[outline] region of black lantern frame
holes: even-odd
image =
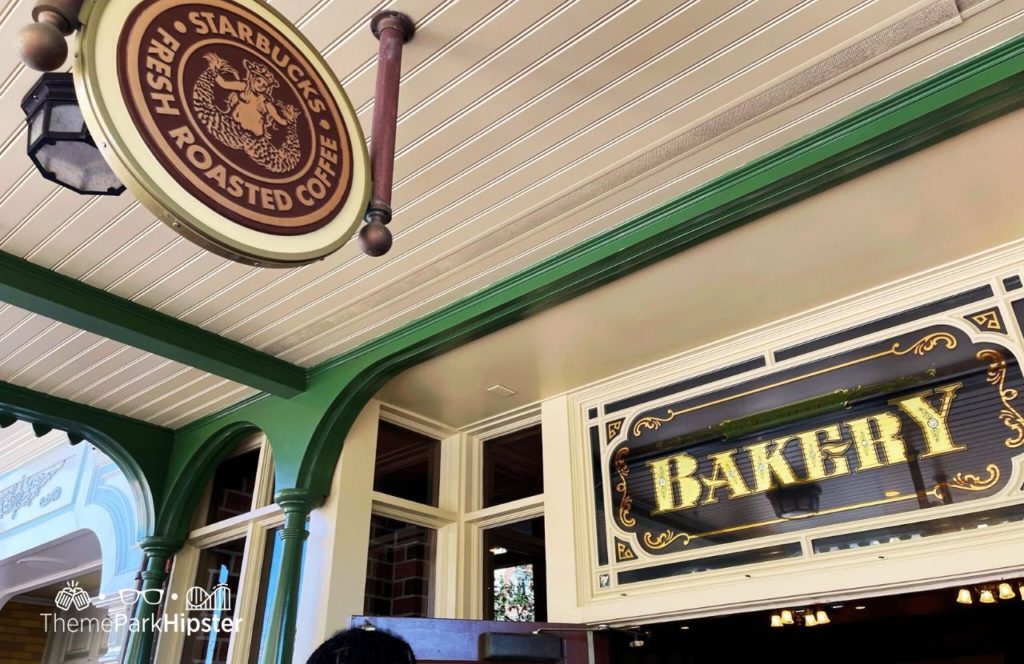
[[[110,168],[97,147],[87,127],[79,107],[72,74],[68,73],[44,73],[22,101],[28,127],[28,155],[44,178],[80,194],[91,195],[120,195],[126,188]]]

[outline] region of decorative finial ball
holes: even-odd
[[[68,46],[64,35],[52,23],[33,23],[25,26],[19,31],[16,41],[16,47],[22,60],[27,66],[40,71],[53,71],[58,69],[66,62],[68,55]]]
[[[359,242],[361,250],[367,255],[374,257],[382,256],[388,252],[392,245],[392,235],[388,227],[379,221],[372,221],[372,222],[364,224],[359,233]]]

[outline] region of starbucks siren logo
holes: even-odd
[[[176,0],[142,0],[129,15],[121,34],[118,59],[118,77],[132,120],[155,156],[176,182],[211,209],[240,226],[275,235],[297,235],[313,232],[335,219],[346,202],[353,176],[352,144],[338,103],[324,79],[298,47],[263,17],[242,4],[220,0],[187,3]]]

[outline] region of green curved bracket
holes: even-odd
[[[211,480],[217,467],[244,438],[260,432],[260,428],[247,422],[237,422],[223,427],[204,442],[190,459],[187,471],[179,474],[167,485],[165,509],[159,514],[156,531],[159,536],[177,541],[183,541],[187,538],[191,521],[207,483]]]

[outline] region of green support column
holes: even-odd
[[[275,501],[285,512],[285,521],[281,536],[283,546],[276,594],[271,600],[271,615],[261,650],[261,664],[291,664],[294,645],[304,545],[309,533],[306,527],[307,518],[317,502],[306,489],[282,489],[275,495]]]
[[[140,629],[129,632],[129,638],[123,661],[127,664],[151,664],[153,657],[153,649],[155,636],[154,623],[160,603],[151,604],[140,597],[136,604],[134,617]],[[141,572],[142,582],[141,589],[143,594],[150,590],[163,588],[167,578],[167,566],[172,557],[179,551],[183,541],[164,537],[147,537],[140,542],[140,546],[147,556],[146,568]]]

